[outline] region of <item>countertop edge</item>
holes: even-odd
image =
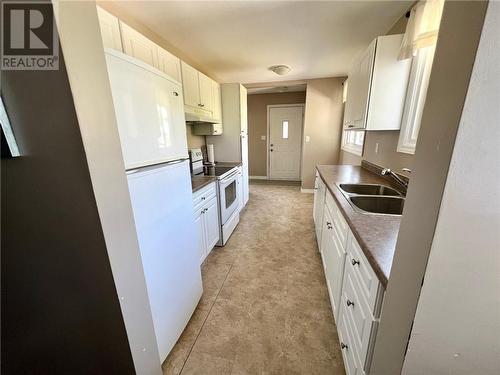
[[[371,266],[379,280],[385,289],[387,287],[389,275],[383,271],[383,267],[372,253],[360,234],[358,230],[352,221],[349,215],[350,213],[345,212],[344,204],[342,204],[339,200],[338,194],[345,199],[345,197],[335,184],[336,191],[332,191],[331,182],[327,181],[320,169],[321,166],[316,166],[316,170],[330,193],[334,199],[343,217],[347,222],[350,229]],[[369,170],[363,169],[377,177],[380,177]],[[333,183],[341,182],[343,181],[336,181]],[[347,201],[343,203],[350,204]]]
[[[203,176],[203,178],[196,178],[191,177],[192,189],[192,193],[194,193],[200,190],[211,183],[216,181],[216,177],[207,176]],[[195,184],[194,182],[195,180],[200,182]]]

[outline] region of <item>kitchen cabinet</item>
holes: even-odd
[[[218,209],[216,187],[215,181],[207,186],[198,191],[193,194],[193,200],[194,216],[198,238],[198,252],[200,261],[200,265],[210,253],[219,240],[220,236],[220,227]]]
[[[213,87],[217,83],[207,76],[193,68],[188,64],[182,61],[181,66],[183,87],[184,89],[184,98],[186,117],[187,121],[212,121],[221,120],[214,117],[214,106],[217,100],[218,99],[213,96],[219,94]]]
[[[211,136],[207,137],[207,144],[214,144],[215,161],[219,162],[242,162],[242,176],[244,204],[248,202],[249,197],[248,180],[248,161],[247,108],[247,92],[245,87],[237,83],[221,84],[222,110],[222,121],[224,125],[224,130],[222,136]]]
[[[316,235],[318,246],[319,251],[321,252],[321,243],[322,233],[323,225],[322,227],[324,213],[323,213],[325,202],[325,193],[326,187],[324,183],[318,173],[316,171],[316,177],[315,181],[314,194],[313,217],[315,223]]]
[[[157,45],[140,33],[123,22],[120,21],[121,34],[124,53],[148,64],[158,69],[158,54]]]
[[[180,59],[164,49],[158,46],[157,45],[158,65],[158,69],[166,74],[180,83],[182,81],[181,74],[181,66]]]
[[[213,119],[218,120],[222,128],[222,112],[221,91],[220,84],[214,81],[212,81],[212,99]]]
[[[382,304],[385,291],[357,241],[335,200],[318,173],[316,177],[313,214],[318,242],[321,243],[320,248],[326,282],[334,316],[337,326],[345,368],[348,375],[369,375],[371,362],[379,324]]]
[[[338,209],[333,200],[331,194],[327,191],[323,212],[324,212],[322,225],[323,225],[321,236],[321,252],[329,295],[332,307],[334,317],[336,322],[338,322],[339,310],[341,296],[341,292],[346,254],[344,238],[347,236],[347,228],[344,224],[345,220],[336,212]]]
[[[349,83],[344,120],[344,129],[387,130],[400,130],[401,122],[411,64],[411,60],[397,60],[403,34],[377,37],[352,65],[348,74]]]
[[[97,11],[100,28],[101,32],[101,36],[103,41],[103,46],[107,48],[111,48],[123,52],[122,42],[121,40],[120,23],[118,18],[99,7],[97,7]]]

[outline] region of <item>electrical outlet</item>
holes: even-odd
[[[308,143],[310,142],[310,136],[306,136],[305,138],[305,142]]]
[[[266,135],[261,135],[261,140],[265,141],[266,139]]]

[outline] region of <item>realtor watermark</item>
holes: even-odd
[[[59,70],[59,42],[53,7],[50,1],[2,1],[1,12],[1,32],[0,69],[5,70]]]

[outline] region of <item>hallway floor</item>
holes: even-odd
[[[300,187],[259,184],[250,184],[250,202],[240,215],[240,223],[225,247],[214,249],[202,266],[204,294],[186,329],[163,365],[164,374],[202,374],[206,375],[241,374],[328,374],[332,375],[345,374],[338,340],[324,277],[320,255],[317,248],[312,213],[313,195],[300,193]]]

